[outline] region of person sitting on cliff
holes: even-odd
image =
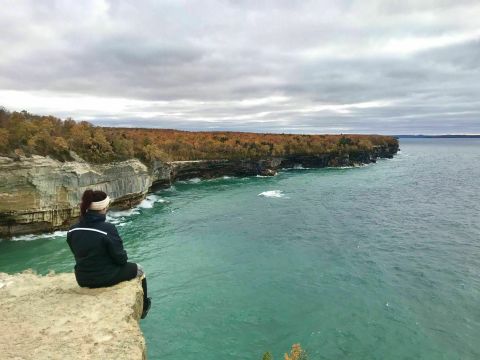
[[[141,319],[145,318],[151,306],[151,300],[147,295],[147,284],[143,268],[135,263],[127,262],[128,258],[121,238],[115,226],[106,221],[106,214],[111,200],[104,191],[95,191],[88,189],[83,194],[80,207],[81,217],[78,223],[69,228],[67,235],[67,242],[75,258],[75,276],[79,286],[91,288],[108,287],[137,277],[141,278],[144,298]]]

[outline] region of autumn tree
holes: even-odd
[[[290,353],[285,353],[284,358],[284,360],[307,360],[307,353],[301,348],[300,344],[297,343],[292,345]],[[262,360],[273,360],[273,355],[269,352],[267,352],[263,354]]]
[[[90,153],[93,159],[99,162],[105,161],[112,160],[113,151],[112,146],[105,136],[101,128],[98,127],[93,130],[93,135],[91,140],[90,149]]]
[[[298,344],[293,344],[291,349],[290,354],[286,353],[285,354],[284,359],[287,360],[306,360],[307,358],[306,352],[301,348],[300,344],[296,343]]]
[[[0,129],[0,153],[7,153],[9,150],[9,133],[7,129],[1,128]]]
[[[0,107],[0,151],[2,155],[16,154],[20,156],[32,154],[49,155],[61,160],[68,160],[72,150],[87,161],[98,163],[133,158],[148,162],[159,160],[169,161],[176,160],[221,159],[259,159],[273,157],[287,157],[303,155],[328,154],[343,154],[364,157],[365,152],[379,146],[398,146],[397,140],[392,137],[376,135],[312,135],[268,134],[233,132],[192,132],[168,129],[110,128],[97,127],[85,121],[77,122],[69,118],[63,121],[52,116],[36,116],[25,111],[19,112],[10,112]]]

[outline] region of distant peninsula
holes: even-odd
[[[449,138],[480,138],[480,134],[470,134],[472,135],[466,134],[447,134],[443,135],[396,135],[393,137],[400,138]]]
[[[78,205],[83,191],[89,187],[105,191],[112,197],[114,207],[124,209],[132,207],[142,201],[148,192],[160,187],[168,187],[176,181],[197,178],[205,179],[226,176],[274,176],[280,168],[297,168],[350,167],[375,162],[379,158],[390,158],[399,151],[399,141],[392,136],[372,135],[309,135],[230,132],[194,132],[166,129],[116,128],[94,126],[86,121],[78,122],[71,119],[62,120],[54,117],[33,115],[25,111],[12,113],[0,107],[0,239],[20,234],[44,232],[67,228],[79,215]]]

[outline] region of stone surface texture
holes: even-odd
[[[143,303],[141,283],[136,279],[108,288],[93,289],[81,288],[77,285],[74,275],[70,273],[39,276],[30,272],[11,275],[0,273],[0,336],[0,358],[20,360],[67,359],[73,360],[102,359],[125,359],[134,360],[146,358],[146,350],[145,341],[138,322],[141,314]]]
[[[152,184],[152,179],[149,169],[137,159],[120,162],[105,164],[91,164],[80,161],[61,162],[47,157],[33,156],[29,158],[24,157],[18,160],[0,157],[0,236],[6,236],[46,231],[52,231],[65,228],[79,216],[79,204],[84,190],[91,188],[104,191],[114,200],[113,205],[122,208],[128,208],[137,204],[142,200]]]

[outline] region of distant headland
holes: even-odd
[[[475,134],[470,135],[468,134],[455,134],[435,135],[409,135],[406,134],[402,135],[394,135],[394,137],[399,138],[480,138],[480,134]]]

